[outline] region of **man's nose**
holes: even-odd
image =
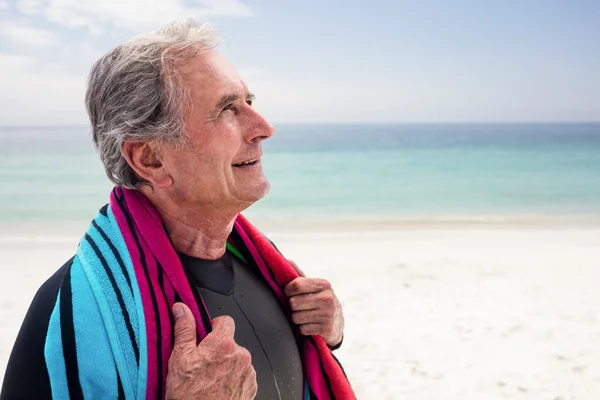
[[[251,126],[247,135],[246,140],[249,143],[256,144],[273,136],[275,130],[274,126],[267,121],[264,117],[253,109],[251,109],[250,113]]]

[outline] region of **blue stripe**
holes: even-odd
[[[73,300],[73,321],[77,346],[77,357],[80,383],[85,398],[116,398],[118,394],[118,378],[112,351],[100,312],[90,285],[87,280],[78,257],[76,257],[71,267],[71,280]]]
[[[64,356],[62,342],[62,337],[60,321],[60,292],[56,304],[50,318],[44,351],[45,358],[50,380],[52,394],[52,398],[59,399],[69,399],[69,394]]]

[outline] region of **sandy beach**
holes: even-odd
[[[543,227],[537,226],[479,226],[419,227],[363,230],[354,228],[351,232],[267,231],[272,240],[309,275],[324,277],[331,281],[344,307],[346,316],[346,334],[343,347],[336,352],[343,364],[359,399],[522,399],[559,400],[600,398],[600,350],[597,345],[600,334],[600,226]],[[4,231],[0,235],[0,253],[3,257],[0,272],[0,372],[2,377],[18,328],[38,286],[73,254],[78,240],[77,235],[43,237],[23,231],[17,235]]]

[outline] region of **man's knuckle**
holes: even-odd
[[[246,349],[242,347],[241,346],[239,352],[238,356],[240,363],[241,364],[243,368],[247,368],[251,366],[252,364],[252,357],[250,352]]]
[[[331,283],[327,280],[323,279],[320,279],[320,283],[324,290],[328,290],[333,288],[332,287]]]
[[[296,324],[298,324],[300,320],[300,317],[298,313],[292,313],[292,321]]]
[[[328,295],[324,296],[323,301],[325,305],[329,308],[333,308],[335,305],[335,299],[331,293],[330,295]]]
[[[314,334],[314,329],[312,326],[306,325],[302,325],[300,328],[300,332],[304,335],[310,335]]]
[[[326,323],[328,324],[324,324],[324,331],[328,334],[332,333],[334,329],[334,327],[332,323]]]
[[[327,307],[325,307],[325,312],[326,312],[328,316],[333,317],[333,316],[335,313],[335,300],[328,300],[327,303]]]
[[[234,352],[237,346],[234,340],[230,338],[222,338],[224,339],[218,341],[216,348],[216,351],[226,353],[226,354]]]
[[[299,278],[290,283],[290,288],[292,292],[296,292],[300,291],[301,287],[301,279]]]
[[[296,309],[298,309],[301,305],[301,298],[300,300],[297,296],[290,298],[290,307],[295,310]]]

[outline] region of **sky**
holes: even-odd
[[[600,121],[600,1],[590,0],[402,1],[343,1],[144,0],[0,0],[0,125],[67,125],[88,123],[83,102],[87,75],[95,61],[114,46],[176,18],[193,17],[213,24],[224,38],[220,50],[232,60],[257,97],[256,106],[271,122],[305,123],[524,122],[565,122]]]

